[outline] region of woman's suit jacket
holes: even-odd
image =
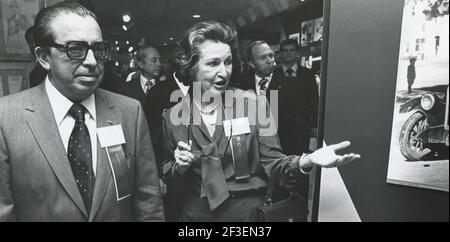
[[[230,92],[238,99],[226,99],[222,114],[228,119],[247,117],[250,124],[250,132],[240,137],[248,152],[247,160],[250,176],[246,181],[236,181],[231,148],[227,149],[222,164],[224,174],[229,191],[243,191],[254,190],[267,187],[268,178],[274,173],[279,173],[281,178],[278,182],[280,186],[289,189],[305,181],[307,176],[300,172],[298,164],[299,156],[287,156],[282,153],[274,120],[261,114],[270,108],[266,107],[267,102],[265,98],[259,98],[251,91],[245,91],[233,88],[229,88],[226,92]],[[168,184],[181,192],[188,193],[192,195],[200,195],[202,180],[200,162],[194,161],[191,167],[181,176],[173,170],[175,162],[173,155],[179,141],[187,143],[188,136],[192,141],[192,150],[201,150],[202,144],[217,143],[217,152],[221,154],[225,150],[228,138],[224,135],[224,129],[222,125],[217,125],[215,133],[211,138],[202,120],[201,125],[192,125],[190,129],[187,123],[191,119],[189,113],[192,106],[193,122],[198,112],[196,105],[190,105],[190,100],[186,98],[163,114],[163,173],[164,178]],[[251,105],[256,105],[260,113],[252,111]],[[197,116],[198,122],[202,119]]]

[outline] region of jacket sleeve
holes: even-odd
[[[270,112],[269,115],[258,115],[259,118],[256,124],[258,134],[259,148],[260,161],[269,178],[274,176],[279,177],[277,185],[287,190],[295,190],[296,187],[301,184],[308,181],[308,176],[302,173],[300,170],[299,164],[300,156],[295,155],[287,156],[282,153],[282,149],[278,138],[276,123],[272,114],[268,108],[265,108],[266,112]],[[269,102],[264,98],[258,97],[258,104],[262,102],[264,107]],[[262,112],[262,108],[258,108],[258,112]]]
[[[163,181],[167,184],[172,184],[180,182],[182,183],[184,176],[178,174],[174,169],[175,162],[174,155],[175,150],[177,145],[173,135],[173,126],[171,126],[169,119],[169,114],[170,110],[164,112],[162,122],[162,136],[161,140],[162,144],[162,160],[161,165],[162,177]]]
[[[164,215],[162,198],[159,183],[158,173],[150,135],[144,113],[140,104],[137,109],[136,132],[136,157],[135,176],[133,200],[133,214],[136,221],[164,221]]]
[[[9,221],[15,221],[16,219],[14,209],[14,200],[12,195],[10,165],[8,159],[8,152],[4,135],[1,124],[0,122],[0,222]]]

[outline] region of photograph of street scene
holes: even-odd
[[[391,183],[433,189],[449,192],[449,160],[448,119],[449,101],[448,97],[449,75],[449,14],[448,10],[449,0],[406,0],[404,8],[397,77],[396,95],[393,118],[387,183]]]

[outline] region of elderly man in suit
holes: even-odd
[[[164,215],[157,171],[149,134],[144,113],[138,101],[97,88],[103,76],[104,63],[109,57],[110,48],[103,40],[100,28],[94,14],[79,4],[72,2],[62,2],[39,11],[35,21],[36,55],[48,74],[43,83],[36,87],[14,95],[5,97],[0,100],[0,221],[164,221]]]

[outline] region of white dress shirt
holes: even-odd
[[[146,92],[149,90],[155,85],[156,81],[154,78],[150,80],[148,80],[145,76],[141,74],[140,77],[141,86],[144,93],[148,93]],[[149,86],[148,90],[146,90],[146,83],[149,82],[150,82],[150,86]]]
[[[53,112],[66,153],[67,154],[69,139],[72,131],[75,125],[75,120],[68,112],[71,107],[73,103],[58,91],[49,80],[47,75],[45,82],[45,87]],[[92,164],[94,175],[96,175],[97,163],[97,154],[96,115],[95,98],[94,93],[80,103],[89,111],[85,113],[85,122],[87,127],[89,131],[91,143],[92,153]]]
[[[265,95],[271,81],[273,74],[269,74],[271,75],[267,77],[261,77],[255,74],[255,79],[256,93],[258,96],[261,95]],[[268,80],[268,81],[265,85],[265,87],[266,91],[262,91],[260,87],[259,82],[264,78]]]
[[[296,77],[297,73],[298,65],[296,62],[292,67],[289,68],[291,69],[293,70],[292,75],[294,77]],[[290,76],[289,75],[286,71],[288,68],[286,65],[282,65],[283,72],[284,72],[286,76]]]

